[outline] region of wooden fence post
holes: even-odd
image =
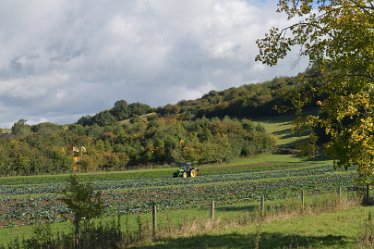
[[[265,213],[265,198],[263,194],[261,197],[261,202],[260,206],[261,212],[261,216],[264,217]]]
[[[303,212],[305,208],[305,194],[303,189],[301,192],[302,209]]]
[[[341,186],[339,186],[338,191],[339,200],[343,199],[342,198],[342,190]]]
[[[215,204],[214,199],[211,203],[210,214],[210,220],[212,224],[214,221],[215,206]]]
[[[157,207],[155,203],[153,203],[152,208],[152,239],[154,240],[156,239],[156,235],[157,221]]]
[[[365,201],[367,205],[370,203],[370,186],[368,183],[366,186],[366,201]]]

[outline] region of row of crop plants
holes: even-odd
[[[276,178],[270,178],[259,181],[251,181],[246,178],[241,178],[241,180],[204,184],[176,185],[164,186],[144,187],[105,191],[102,196],[104,200],[106,214],[113,214],[113,212],[136,213],[148,211],[153,203],[157,203],[160,209],[175,209],[194,208],[202,205],[206,205],[210,200],[214,200],[222,204],[230,203],[258,201],[261,195],[265,195],[266,199],[271,200],[280,200],[285,198],[298,196],[302,188],[310,194],[320,194],[336,190],[338,186],[350,186],[355,175],[350,173],[344,174],[334,174],[328,172],[324,174],[307,176]],[[62,203],[58,194],[48,194],[46,195],[33,197],[24,195],[16,198],[5,197],[1,198],[0,207],[0,226],[31,224],[38,222],[56,222],[65,220],[69,217],[70,212]],[[230,175],[225,175],[221,177],[230,177]],[[110,182],[101,184],[106,184],[110,185]]]
[[[255,180],[290,177],[297,177],[327,174],[336,174],[331,167],[319,167],[314,167],[291,169],[276,170],[261,172],[251,172],[231,174],[209,175],[205,175],[195,178],[186,179],[166,177],[161,178],[137,179],[112,180],[98,181],[94,181],[93,184],[96,190],[108,190],[137,188],[158,187],[186,185],[215,183],[235,181]],[[65,187],[66,183],[58,182],[57,183],[39,184],[11,185],[0,185],[0,195],[4,196],[11,195],[26,195],[35,194],[60,193]]]

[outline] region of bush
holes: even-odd
[[[65,234],[61,233],[53,234],[51,227],[48,225],[39,225],[35,227],[33,234],[30,238],[15,239],[6,246],[0,246],[0,249],[74,249],[116,249],[125,247],[125,241],[133,241],[126,239],[126,235],[121,232],[120,220],[107,223],[102,223],[96,224],[91,223],[79,232],[78,240],[77,241],[73,230]]]

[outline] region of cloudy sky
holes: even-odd
[[[83,115],[93,114],[113,106],[114,102],[122,98],[130,102],[143,102],[153,106],[175,103],[183,99],[194,99],[211,90],[221,90],[246,83],[257,82],[271,79],[276,76],[294,75],[298,72],[304,70],[307,64],[306,60],[298,60],[296,53],[288,57],[277,66],[271,68],[254,61],[257,52],[256,39],[261,38],[271,26],[284,26],[288,23],[283,15],[275,13],[276,0],[243,0],[71,0],[0,0],[0,127],[9,127],[16,121],[22,118],[27,120],[30,124],[47,121],[63,124],[74,122]]]

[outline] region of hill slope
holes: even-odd
[[[267,82],[255,84],[248,84],[238,87],[234,87],[221,91],[211,91],[200,98],[193,100],[183,100],[175,104],[168,104],[162,107],[152,108],[147,105],[139,103],[128,104],[125,100],[118,100],[111,109],[100,112],[93,116],[85,116],[79,119],[76,123],[87,126],[96,124],[100,126],[111,125],[120,120],[131,118],[150,113],[156,113],[158,117],[166,117],[175,116],[179,119],[186,120],[191,120],[204,117],[211,118],[215,117],[222,118],[226,116],[234,118],[253,118],[267,116],[274,116],[286,113],[292,113],[294,107],[292,101],[293,97],[302,95],[304,100],[307,99],[311,102],[305,106],[308,108],[315,107],[316,92],[319,87],[319,83],[316,77],[314,77],[319,74],[313,69],[308,69],[305,73],[307,81],[302,83],[298,77],[280,77]]]
[[[140,103],[129,104],[123,100],[117,101],[111,109],[100,112],[93,116],[85,116],[79,119],[77,124],[60,126],[52,123],[44,123],[30,126],[22,119],[12,126],[12,134],[2,136],[0,140],[0,152],[4,155],[0,159],[0,175],[21,175],[70,172],[74,156],[79,156],[79,169],[85,171],[128,169],[139,165],[172,163],[186,161],[202,163],[230,161],[236,158],[251,156],[270,151],[275,147],[274,138],[279,145],[288,145],[296,139],[290,132],[292,116],[283,117],[278,115],[292,112],[293,106],[289,96],[298,95],[302,92],[310,97],[312,108],[314,96],[312,89],[318,86],[318,82],[311,80],[307,85],[300,83],[296,77],[284,77],[260,84],[251,84],[218,92],[212,91],[197,100],[182,101],[176,104],[156,108]],[[84,146],[88,152],[74,154],[72,149]],[[255,123],[246,118],[258,118]],[[313,74],[313,68],[305,73]],[[270,130],[271,136],[267,135],[266,130]]]

